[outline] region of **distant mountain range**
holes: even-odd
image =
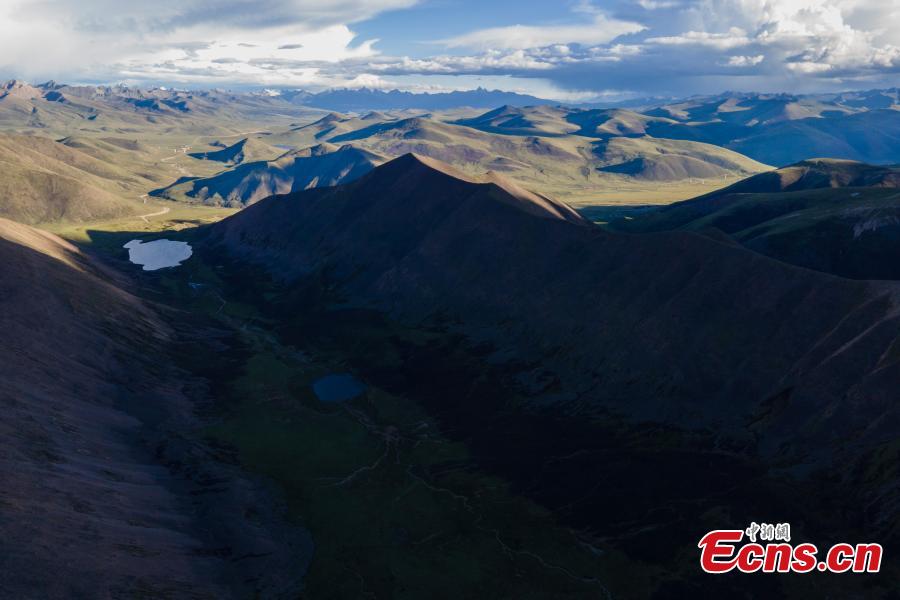
[[[689,198],[769,168],[821,157],[877,164],[900,164],[900,108],[897,89],[822,95],[728,93],[694,97],[633,110],[626,108],[593,108],[552,105],[536,97],[482,89],[441,94],[370,90],[333,90],[316,94],[286,90],[277,95],[208,90],[197,92],[159,88],[145,90],[123,86],[71,86],[48,82],[37,86],[11,80],[0,86],[0,129],[79,143],[107,164],[121,160],[104,140],[142,145],[140,153],[122,146],[132,164],[133,182],[154,181],[130,197],[135,200],[150,190],[181,200],[240,205],[263,198],[266,193],[347,181],[346,175],[363,173],[351,165],[341,172],[337,158],[326,177],[309,177],[294,170],[307,163],[305,157],[289,170],[299,176],[289,176],[272,162],[285,153],[328,144],[338,147],[348,145],[387,159],[411,152],[445,161],[470,174],[497,171],[536,191],[580,205],[627,202],[638,196],[651,204]],[[253,177],[226,175],[209,180],[217,171],[255,162]],[[33,223],[65,219],[65,211],[24,220]],[[59,189],[68,189],[81,176],[59,180]],[[72,212],[73,218],[101,214],[93,209]],[[191,150],[188,156],[199,160],[182,164],[175,157]],[[167,181],[159,181],[162,162],[172,175]],[[173,131],[179,131],[181,148],[171,148]],[[119,196],[124,187],[98,187]],[[319,106],[342,109],[324,114]],[[45,175],[31,173],[32,182]],[[69,196],[87,198],[80,191]]]
[[[465,91],[417,93],[407,91],[360,88],[356,89],[335,89],[314,93],[301,90],[283,90],[275,93],[293,103],[328,110],[350,112],[415,109],[428,110],[444,110],[463,107],[478,108],[491,108],[504,105],[519,107],[541,105],[564,105],[576,108],[624,108],[642,111],[663,107],[686,107],[719,106],[725,103],[754,103],[768,105],[777,112],[779,105],[791,104],[797,107],[812,107],[817,105],[826,110],[871,110],[895,108],[900,104],[898,88],[826,94],[792,94],[736,92],[680,98],[659,96],[638,97],[611,101],[572,102],[536,97],[531,95],[481,88]],[[795,119],[815,114],[807,108],[795,108]]]
[[[868,94],[852,107],[839,102],[846,97],[828,99],[787,95],[746,94],[696,98],[639,112],[620,108],[606,109],[585,109],[565,107],[502,107],[476,118],[462,119],[459,123],[489,132],[550,137],[573,135],[602,138],[648,136],[673,140],[697,141],[730,149],[763,163],[781,166],[816,157],[827,157],[885,164],[900,162],[900,105],[894,103],[884,108],[885,102],[895,102],[889,91]]]
[[[402,110],[406,109],[443,110],[462,107],[489,108],[501,105],[525,106],[551,103],[551,101],[528,95],[481,88],[475,90],[431,93],[415,93],[397,90],[388,90],[364,89],[341,89],[329,90],[313,94],[301,91],[284,91],[281,96],[296,104],[333,111],[350,112],[360,112],[376,110]]]
[[[561,109],[547,107],[525,108],[503,107],[487,114],[529,114],[519,118],[515,129],[509,128],[509,120],[479,129],[488,117],[454,122],[442,121],[436,113],[404,118],[388,112],[370,112],[358,117],[333,112],[312,123],[243,140],[228,147],[191,154],[199,158],[224,161],[244,157],[246,148],[255,149],[257,159],[250,168],[245,159],[242,165],[208,179],[191,180],[187,177],[168,189],[153,192],[162,196],[212,203],[252,202],[265,197],[253,189],[257,188],[280,193],[295,190],[286,184],[316,187],[347,181],[349,175],[358,175],[363,164],[375,165],[380,161],[357,161],[364,155],[392,158],[411,152],[445,161],[474,176],[489,171],[502,173],[532,190],[577,203],[588,202],[606,187],[634,190],[670,182],[695,186],[694,195],[770,168],[735,152],[709,144],[683,140],[617,137],[598,140],[566,133],[578,127],[558,119]],[[327,159],[332,162],[321,177],[303,176],[296,180],[286,175],[302,165],[324,160],[340,145],[343,151]],[[316,157],[314,161],[307,160],[310,150]],[[308,153],[297,163],[298,153]],[[544,118],[530,116],[532,111]]]
[[[692,185],[720,185],[770,169],[769,165],[791,164],[810,158],[825,157],[879,164],[900,162],[900,115],[893,90],[829,97],[798,96],[783,94],[732,94],[696,98],[639,112],[620,108],[591,109],[544,105],[528,106],[507,105],[457,119],[442,111],[419,113],[404,111],[332,112],[313,122],[280,131],[265,132],[229,148],[203,153],[203,157],[243,156],[240,144],[265,149],[256,153],[257,159],[274,160],[283,148],[301,149],[321,144],[352,145],[388,158],[411,152],[445,161],[469,173],[501,171],[530,188],[578,204],[603,204],[596,196],[604,189],[634,190],[638,186],[683,182]],[[231,198],[231,191],[220,189],[207,198]],[[696,188],[681,198],[704,194],[705,190]]]
[[[28,100],[39,99],[61,103],[102,98],[157,112],[202,112],[212,110],[230,101],[268,105],[284,103],[330,111],[353,112],[366,112],[374,110],[445,110],[457,108],[493,108],[505,105],[520,107],[543,105],[564,105],[576,108],[626,108],[648,113],[663,113],[667,116],[691,116],[695,118],[728,111],[743,112],[747,105],[767,106],[769,111],[776,113],[787,105],[794,119],[819,115],[823,111],[851,112],[861,110],[896,109],[900,104],[900,88],[894,88],[824,94],[806,94],[732,92],[683,98],[658,96],[638,97],[612,101],[568,102],[513,92],[480,88],[474,90],[443,92],[416,92],[362,88],[346,89],[332,89],[314,93],[299,89],[289,89],[246,93],[218,89],[202,90],[186,90],[160,87],[144,89],[122,85],[74,86],[51,81],[34,85],[20,80],[10,80],[0,84],[0,100]]]
[[[572,102],[536,97],[531,95],[480,88],[475,90],[426,93],[362,88],[357,89],[335,89],[314,93],[302,90],[281,90],[275,95],[293,103],[332,111],[355,112],[378,110],[402,110],[406,109],[441,110],[464,107],[477,108],[491,108],[504,105],[520,107],[542,105],[554,106],[563,105],[575,108],[626,108],[645,112],[662,107],[686,114],[691,113],[698,116],[705,112],[710,115],[723,105],[736,106],[750,104],[766,107],[775,114],[788,104],[795,119],[818,114],[823,110],[846,111],[887,109],[900,107],[900,88],[895,88],[827,94],[802,94],[735,92],[679,98],[658,96],[638,97],[612,101]]]
[[[68,86],[50,82],[35,86],[15,80],[0,85],[0,127],[22,131],[42,131],[63,137],[79,130],[126,131],[149,126],[177,126],[182,131],[223,132],[245,131],[247,123],[303,124],[321,110],[363,114],[379,111],[460,111],[464,108],[488,111],[482,115],[457,117],[457,122],[486,132],[512,135],[609,137],[614,136],[642,136],[707,143],[730,149],[765,164],[784,166],[810,158],[826,157],[880,164],[900,163],[900,107],[897,89],[811,95],[731,93],[682,99],[648,98],[597,106],[565,106],[532,96],[486,89],[430,94],[365,89],[333,90],[316,93],[286,89],[278,94],[237,93],[220,90],[187,91],[159,88],[144,90],[122,86]]]
[[[219,90],[187,91],[158,88],[142,89],[125,86],[73,86],[49,82],[37,85],[14,80],[0,84],[0,129],[59,137],[97,133],[108,135],[132,135],[166,131],[199,135],[228,135],[236,131],[246,131],[249,124],[270,123],[274,120],[288,124],[294,119],[302,120],[319,111],[289,104],[285,100],[252,94],[236,93]]]

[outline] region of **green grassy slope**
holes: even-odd
[[[107,162],[66,144],[42,138],[0,134],[0,165],[4,174],[0,181],[0,215],[25,223],[73,222],[102,219],[137,213],[141,210],[140,194],[153,183],[114,162]]]

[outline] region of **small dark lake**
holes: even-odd
[[[323,402],[332,403],[344,402],[356,398],[365,392],[366,386],[352,375],[348,374],[332,374],[321,378],[312,384],[313,389],[318,399]]]

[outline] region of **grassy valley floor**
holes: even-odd
[[[362,378],[368,384],[365,395],[345,403],[320,402],[310,387],[319,377],[336,372],[357,372],[355,360],[369,351],[366,341],[385,336],[390,325],[363,313],[350,319],[337,312],[333,327],[303,333],[302,326],[322,321],[319,305],[290,325],[291,331],[280,329],[265,307],[280,291],[250,273],[230,274],[223,266],[197,255],[180,268],[137,275],[144,296],[167,306],[186,335],[174,358],[184,369],[209,381],[215,424],[204,435],[247,469],[271,478],[283,492],[292,519],[311,531],[315,545],[314,558],[306,580],[308,598],[485,598],[607,597],[606,580],[620,578],[628,572],[627,561],[591,545],[538,504],[512,492],[507,481],[478,469],[465,442],[442,435],[439,425],[419,403]],[[190,238],[192,231],[176,232],[184,223],[216,217],[212,212],[192,210],[151,226],[128,230],[126,222],[69,232],[128,270],[122,243],[158,228],[169,237]],[[435,334],[397,330],[393,333],[425,343]],[[401,356],[384,356],[377,366],[399,368]]]
[[[411,328],[345,304],[326,280],[285,287],[254,268],[235,264],[216,254],[198,252],[181,267],[145,274],[129,263],[122,244],[137,237],[193,240],[203,232],[195,226],[227,216],[228,210],[181,206],[146,222],[127,220],[63,232],[134,278],[142,296],[153,302],[182,335],[172,358],[187,372],[206,381],[208,388],[196,400],[213,423],[201,434],[239,466],[273,480],[286,503],[290,519],[311,532],[316,550],[306,578],[305,598],[643,598],[787,596],[852,590],[855,582],[837,577],[707,577],[697,569],[696,542],[706,531],[777,506],[778,518],[790,521],[798,535],[816,538],[827,523],[844,522],[850,531],[862,516],[844,513],[837,522],[825,479],[801,483],[765,470],[752,455],[709,432],[687,432],[608,419],[584,420],[521,410],[532,400],[508,384],[526,366],[492,364],[484,358],[492,349],[473,347],[440,324]],[[311,387],[321,376],[349,372],[366,384],[365,394],[343,403],[321,402]],[[812,508],[803,499],[827,498]]]

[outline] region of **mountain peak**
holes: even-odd
[[[577,212],[566,204],[528,190],[512,180],[494,171],[490,171],[480,176],[476,176],[465,173],[437,159],[414,153],[408,153],[375,169],[370,176],[374,177],[379,173],[389,178],[399,178],[415,174],[417,179],[429,176],[437,176],[451,178],[457,182],[481,186],[490,186],[499,189],[501,193],[492,195],[494,199],[532,215],[544,218],[559,219],[579,224],[587,223]]]
[[[342,121],[347,119],[347,116],[336,112],[329,112],[329,113],[313,123],[311,125],[326,125]]]
[[[410,168],[424,168],[438,172],[455,178],[474,183],[476,181],[465,174],[446,163],[442,161],[416,153],[410,152],[395,159],[392,163],[397,163],[397,167]]]

